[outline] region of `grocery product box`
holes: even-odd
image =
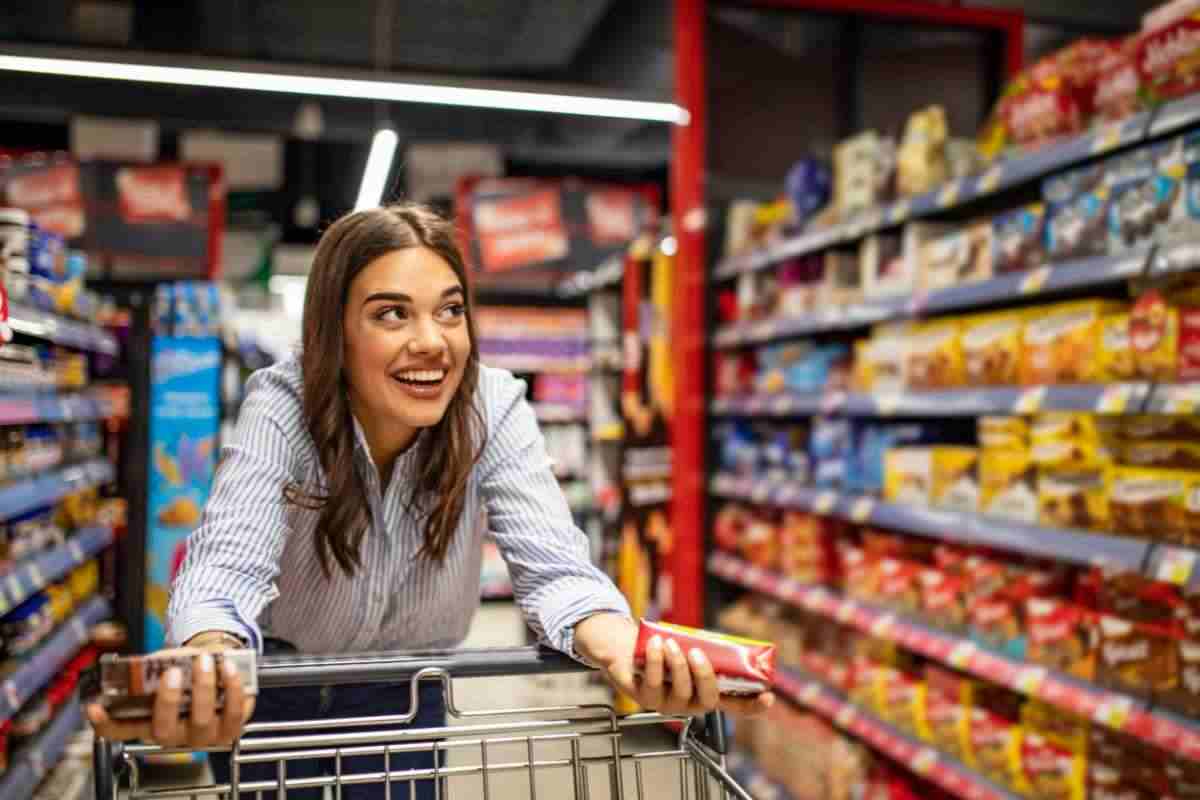
[[[1176,193],[1167,221],[1159,233],[1163,241],[1172,243],[1194,241],[1200,233],[1200,199],[1195,193],[1200,181],[1200,133],[1192,131],[1177,140],[1184,177],[1182,189]],[[1173,175],[1178,175],[1180,170],[1177,163],[1167,163],[1167,168],[1173,170]]]
[[[1025,349],[1021,375],[1023,383],[1029,385],[1065,383],[1084,383],[1097,381],[1097,351],[1104,316],[1124,309],[1122,304],[1114,301],[1095,299],[1069,302],[1031,310],[1027,319],[1024,335]]]
[[[913,330],[910,340],[908,355],[908,385],[910,389],[923,390],[963,387],[966,379],[962,351],[962,325],[959,319],[941,319],[918,324]]]
[[[1185,415],[1169,415],[1148,414],[1119,417],[1119,435],[1128,440],[1141,441],[1163,440],[1168,441],[1200,441],[1200,417]]]
[[[843,250],[829,250],[824,257],[824,266],[823,279],[817,291],[817,305],[824,308],[848,306],[859,302],[863,295],[863,286],[860,260],[857,253]]]
[[[1096,119],[1108,122],[1117,122],[1141,112],[1147,105],[1141,91],[1141,77],[1135,57],[1136,37],[1130,37],[1111,48],[1101,59],[1096,80],[1094,99]]]
[[[1060,206],[1055,206],[1049,211],[1046,226],[1046,241],[1047,257],[1051,263],[1104,255],[1107,249],[1107,230],[1109,207],[1109,189],[1102,185]]]
[[[1025,314],[1019,310],[968,316],[962,322],[962,347],[966,384],[970,386],[995,385],[1012,385],[1018,383],[1020,370]]]
[[[1120,460],[1123,465],[1133,467],[1196,471],[1200,476],[1200,442],[1156,440],[1140,441],[1135,440],[1123,442],[1120,453]]]
[[[1087,681],[1093,680],[1096,664],[1094,617],[1088,610],[1057,599],[1047,598],[1030,598],[1026,603],[1027,645],[1027,660]]]
[[[1155,692],[1164,692],[1175,688],[1178,680],[1177,645],[1169,631],[1157,626],[1134,622],[1108,615],[1102,615],[1097,623],[1098,647],[1095,681],[1101,685],[1145,697]]]
[[[856,382],[863,383],[865,391],[872,391],[880,393],[902,393],[908,385],[909,355],[911,343],[910,333],[914,323],[896,323],[877,327],[870,338],[856,342],[855,361]]]
[[[1083,441],[1100,444],[1111,444],[1120,433],[1120,418],[1084,412],[1042,412],[1032,417],[1030,423],[1030,440],[1032,444],[1051,442],[1062,442]]]
[[[1002,589],[987,594],[980,594],[973,599],[969,608],[970,636],[973,641],[985,648],[1012,658],[1024,659],[1026,646],[1019,602]]]
[[[962,633],[967,630],[968,625],[966,577],[949,573],[939,569],[927,568],[920,571],[918,578],[920,597],[920,613],[930,625],[949,632]]]
[[[1157,698],[1164,704],[1179,712],[1192,716],[1200,715],[1200,641],[1180,637],[1176,642],[1176,657],[1178,672],[1178,679],[1175,686],[1158,694]]]
[[[901,235],[893,233],[876,233],[866,237],[860,246],[859,255],[861,267],[862,293],[866,300],[886,298],[911,294],[918,286],[918,261],[905,258]]]
[[[1036,732],[1023,731],[1020,737],[1019,754],[1019,765],[1015,772],[1016,776],[1015,789],[1024,796],[1054,800],[1087,800],[1087,761],[1083,750],[1065,747]]]
[[[933,447],[901,447],[888,450],[884,458],[884,496],[887,501],[906,505],[929,506],[932,495],[933,475]]]
[[[932,449],[932,481],[930,495],[930,505],[939,508],[973,514],[979,510],[979,452],[977,448],[962,446],[937,446]]]
[[[1033,203],[997,216],[993,222],[992,269],[997,275],[1034,269],[1045,265],[1047,261],[1045,230],[1046,224],[1046,212],[1044,203]]]
[[[1170,142],[1141,147],[1106,161],[1106,183],[1109,189],[1108,251],[1116,253],[1153,241],[1160,228],[1168,220],[1184,185],[1184,174],[1182,138]]]
[[[1110,502],[1113,526],[1116,531],[1129,535],[1163,539],[1183,544],[1190,543],[1200,530],[1200,473],[1178,470],[1120,466],[1114,469]]]
[[[974,691],[973,704],[969,712],[964,748],[967,765],[1001,785],[1012,786],[1016,783],[1015,766],[1012,756],[1019,746],[1021,731],[1019,720],[1019,701],[1006,690],[985,684],[977,684]]]
[[[912,290],[916,291],[925,287],[924,268],[924,252],[927,245],[938,239],[952,234],[958,230],[959,226],[942,223],[915,221],[905,223],[901,236],[901,249],[906,268],[913,280]]]
[[[922,288],[928,292],[985,279],[992,276],[992,225],[987,220],[973,223],[965,227],[932,239],[924,244],[921,253]]]
[[[1085,438],[1077,439],[1037,441],[1033,443],[1029,451],[1031,460],[1038,467],[1062,470],[1066,469],[1071,470],[1106,466],[1112,464],[1114,460],[1113,452],[1105,442]]]
[[[982,416],[977,419],[977,439],[981,447],[985,449],[1024,449],[1028,447],[1030,434],[1028,421],[1024,417],[1016,416]]]
[[[963,734],[967,725],[973,690],[973,681],[951,670],[932,664],[928,664],[923,668],[926,690],[920,700],[915,719],[918,737],[957,759],[963,759]]]
[[[979,511],[984,514],[1032,524],[1039,520],[1039,503],[1036,472],[1027,449],[1001,449],[983,448],[980,454],[980,492]]]
[[[1072,470],[1060,470],[1044,469],[1038,471],[1038,493],[1039,519],[1042,525],[1061,527],[1106,530],[1110,527],[1110,515],[1109,500],[1112,469],[1104,467]]]
[[[1101,322],[1101,331],[1096,354],[1096,367],[1097,381],[1132,381],[1136,376],[1134,357],[1130,336],[1130,315],[1124,311],[1105,315]]]
[[[894,558],[885,558],[879,562],[878,595],[878,604],[896,611],[909,614],[915,613],[920,609],[921,601],[919,578],[922,569],[918,564]]]
[[[1134,57],[1140,71],[1142,91],[1150,104],[1154,105],[1195,92],[1200,75],[1197,53],[1200,49],[1200,13],[1192,12],[1157,29],[1149,31],[1136,39]]]
[[[1174,381],[1178,372],[1180,326],[1179,309],[1169,303],[1162,293],[1152,289],[1141,296],[1130,313],[1130,337],[1135,373],[1138,377],[1150,380]]]

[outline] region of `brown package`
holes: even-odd
[[[1092,616],[1087,610],[1055,599],[1031,598],[1026,603],[1026,615],[1028,632],[1027,649],[1028,660],[1046,667],[1072,675],[1083,680],[1092,680],[1095,674],[1096,660],[1094,625]]]
[[[1178,683],[1177,649],[1174,642],[1167,631],[1108,615],[1101,615],[1097,626],[1098,642],[1096,681],[1103,686],[1128,692],[1145,697],[1152,693],[1172,690]]]

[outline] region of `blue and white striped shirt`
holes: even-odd
[[[423,536],[417,517],[406,507],[405,479],[417,448],[411,447],[398,458],[390,485],[382,488],[360,426],[355,422],[359,457],[365,478],[371,530],[362,542],[362,568],[351,578],[336,570],[327,581],[316,557],[312,537],[318,513],[286,503],[283,488],[292,481],[308,487],[325,485],[315,446],[302,421],[300,363],[293,357],[251,376],[234,438],[222,451],[222,460],[200,525],[189,539],[186,559],[172,586],[168,615],[168,641],[177,645],[210,628],[239,632],[261,647],[263,635],[287,639],[304,654],[451,647],[462,642],[479,602],[481,539],[486,524],[509,566],[516,599],[531,627],[552,647],[573,654],[573,625],[595,612],[612,611],[629,615],[628,604],[610,580],[590,562],[586,537],[575,525],[565,498],[555,478],[533,410],[525,399],[525,384],[505,371],[481,366],[477,400],[483,412],[488,441],[469,481],[462,519],[442,565],[417,556]]]

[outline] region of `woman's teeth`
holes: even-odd
[[[441,382],[444,378],[446,373],[445,370],[416,370],[399,373],[395,376],[399,381],[410,383],[430,383],[435,384]]]

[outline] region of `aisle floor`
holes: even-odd
[[[608,704],[609,691],[582,674],[528,678],[479,679],[454,681],[455,703],[464,711],[563,705]],[[583,793],[577,792],[572,770],[565,767],[538,771],[532,792],[527,770],[494,773],[485,792],[489,800],[523,800],[527,798],[615,798],[610,770],[604,765],[589,766]],[[477,615],[463,647],[497,647],[526,644],[525,627],[518,611],[510,604],[485,604]],[[644,797],[665,800],[682,799],[679,762],[647,760],[641,773]],[[143,787],[161,789],[201,786],[212,781],[207,765],[148,768],[143,771]],[[643,754],[674,749],[673,737],[659,726],[631,730],[622,736],[622,752]],[[525,743],[488,745],[487,754],[488,764],[524,761],[528,757]],[[478,775],[468,775],[450,781],[448,798],[484,798],[484,788]],[[482,761],[478,747],[455,749],[448,757],[449,767],[478,767]],[[570,746],[565,743],[544,743],[537,745],[536,759],[570,759]],[[624,798],[638,798],[635,768],[627,763],[623,772]],[[586,741],[581,748],[582,757],[602,757],[612,752],[604,741]],[[447,721],[452,725],[470,724],[475,721],[451,719]],[[392,796],[398,800],[406,796],[398,785]],[[195,795],[196,800],[217,800],[215,795]]]

